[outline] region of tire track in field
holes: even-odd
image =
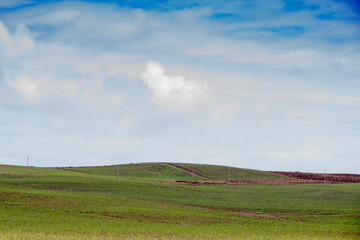
[[[166,165],[171,167],[179,169],[188,173],[192,175],[201,177],[207,179],[208,179],[208,178],[202,175],[190,170],[190,169],[185,168],[180,166],[174,165],[176,164],[166,163],[165,162],[160,164],[165,165]]]
[[[90,174],[90,173],[77,170],[68,169],[64,168],[54,167],[53,169],[61,170],[66,171],[78,173]]]
[[[246,217],[252,217],[265,218],[279,220],[284,220],[291,221],[293,220],[286,219],[281,216],[280,216],[273,214],[266,213],[252,212],[246,212],[230,210],[214,208],[205,206],[194,205],[182,204],[178,204],[182,206],[189,207],[199,209],[210,210],[221,211],[235,214]]]

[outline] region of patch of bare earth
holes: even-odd
[[[288,178],[276,179],[268,179],[246,180],[217,181],[212,181],[208,180],[204,181],[186,181],[180,180],[176,181],[172,180],[160,180],[138,179],[140,180],[162,182],[179,184],[186,185],[225,185],[223,184],[232,185],[283,185],[306,184],[333,184],[352,183],[356,183],[360,182],[360,174],[325,174],[315,173],[293,172],[288,172],[270,171],[270,173],[274,173],[280,175],[285,176]],[[196,176],[205,177],[183,167],[168,163],[163,163],[161,164],[178,168],[191,174]]]
[[[242,180],[220,181],[185,181],[181,180],[177,181],[167,180],[156,180],[144,179],[140,179],[138,180],[150,181],[161,182],[178,184],[189,185],[226,185],[224,184],[231,185],[284,185],[305,184],[317,184],[324,183],[323,181],[319,180],[308,180],[293,178],[286,178],[282,179],[268,179],[246,180]],[[340,183],[338,182],[326,182],[329,183]]]
[[[249,217],[259,217],[275,219],[282,219],[277,216],[273,214],[258,213],[254,212],[249,212],[235,211],[231,211],[225,210],[225,211],[229,212],[232,213],[238,214],[242,216]],[[219,209],[203,206],[191,205],[187,205],[185,204],[181,206],[183,206],[195,208],[199,209],[212,210],[221,210]],[[224,210],[221,209],[223,212]]]
[[[261,213],[249,212],[243,212],[233,211],[233,212],[238,214],[242,216],[249,217],[259,217],[268,218],[275,219],[279,219],[276,215],[268,214]]]
[[[327,174],[315,173],[295,172],[289,172],[271,171],[271,173],[273,173],[284,176],[303,180],[308,181],[308,180],[317,181],[324,183],[356,183],[360,182],[360,174]]]

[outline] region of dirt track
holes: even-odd
[[[192,175],[202,177],[206,179],[208,178],[202,175],[192,171],[189,169],[179,166],[175,165],[176,164],[166,163],[165,162],[160,164],[165,165],[166,165],[171,167],[179,169],[188,173]]]
[[[53,169],[63,170],[64,171],[68,171],[78,173],[90,174],[89,173],[76,170],[74,170],[66,168],[53,167]],[[69,168],[71,168],[70,166]]]

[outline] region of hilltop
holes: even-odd
[[[158,163],[145,163],[127,164],[103,166],[83,167],[73,167],[59,168],[59,169],[75,171],[85,173],[100,175],[115,176],[119,175],[121,177],[128,177],[140,179],[169,180],[180,181],[226,181],[230,175],[230,180],[245,180],[268,179],[281,179],[286,177],[277,174],[264,171],[223,166],[198,164],[180,163],[166,163],[160,162]]]
[[[107,176],[115,176],[118,178],[125,178],[182,184],[190,185],[205,184],[222,184],[245,185],[263,184],[265,185],[299,184],[352,183],[360,182],[360,174],[325,174],[313,173],[291,172],[272,172],[249,169],[231,167],[215,165],[184,163],[170,163],[160,162],[158,163],[145,163],[127,164],[103,166],[81,167],[67,167],[58,169],[74,172]]]

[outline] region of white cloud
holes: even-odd
[[[175,76],[167,75],[164,69],[161,64],[157,62],[149,61],[146,66],[146,70],[143,72],[142,77],[144,82],[151,91],[152,92],[156,102],[161,106],[169,108],[188,109],[193,109],[198,105],[206,101],[210,96],[210,88],[206,83],[192,79],[186,79],[182,76]]]
[[[1,55],[4,55],[8,57],[15,57],[29,52],[33,49],[34,45],[34,41],[25,25],[21,24],[17,25],[15,33],[10,33],[3,23],[0,20],[0,51]]]
[[[284,151],[270,152],[268,156],[272,158],[309,158],[313,158],[317,156],[318,156],[319,152],[318,150],[311,150],[307,151],[306,150],[302,151],[294,152]]]
[[[27,76],[17,76],[17,78],[7,82],[7,84],[20,92],[29,98],[33,98],[37,95],[38,89],[38,83],[39,79],[37,80],[32,79]]]
[[[329,164],[324,155],[333,160],[341,159],[343,165],[352,166],[358,155],[356,143],[359,139],[359,67],[360,60],[356,24],[351,21],[317,19],[318,11],[307,10],[296,13],[283,13],[281,0],[279,4],[258,2],[252,7],[233,8],[230,2],[218,4],[219,8],[212,6],[180,9],[165,11],[139,10],[112,4],[64,1],[18,8],[1,13],[0,40],[0,116],[0,144],[8,155],[19,156],[19,149],[33,151],[30,143],[36,143],[44,159],[49,159],[48,143],[55,154],[73,164],[74,156],[81,156],[84,165],[88,159],[105,159],[111,155],[115,161],[156,161],[170,159],[208,162],[214,156],[213,162],[228,161],[236,166],[268,169],[287,168],[298,169],[310,162],[320,162],[317,166],[308,167],[315,171],[322,162]],[[153,111],[157,107],[149,103],[146,92],[149,88],[155,103],[168,109],[187,110],[206,102],[206,108],[187,116],[171,111]],[[121,148],[118,137],[141,140],[135,148]],[[155,59],[164,64],[167,71],[157,62],[155,69],[144,70],[144,60]],[[242,18],[217,19],[211,16],[218,13],[235,13]],[[282,36],[278,31],[287,28],[299,27],[300,31],[294,35]],[[342,140],[322,144],[308,139],[333,139],[337,136],[343,136]],[[192,151],[179,151],[174,157],[174,149],[179,145]],[[211,100],[210,87],[216,89],[216,99]],[[43,132],[44,139],[26,137],[31,133],[34,137]],[[314,148],[321,149],[321,160],[317,154]],[[222,147],[224,151],[214,152],[215,147]],[[138,79],[144,71],[144,83]],[[63,139],[55,137],[58,132]],[[23,114],[28,114],[25,123]],[[265,156],[271,156],[267,162]]]
[[[119,94],[113,93],[105,93],[101,87],[95,79],[57,79],[45,74],[39,75],[33,74],[23,75],[16,75],[13,77],[6,80],[6,84],[21,93],[26,99],[34,102],[45,101],[50,96],[56,96],[60,99],[65,99],[71,97],[76,98],[73,100],[80,100],[95,107],[103,108],[104,107],[118,107],[123,103],[124,97]]]
[[[0,20],[0,68],[1,78],[5,80],[3,83],[20,93],[24,98],[19,100],[26,104],[26,101],[32,101],[32,103],[46,103],[49,96],[55,96],[59,99],[65,100],[69,97],[76,97],[77,99],[96,107],[110,106],[117,107],[122,104],[124,99],[122,95],[115,91],[108,91],[104,90],[104,83],[109,78],[118,78],[122,74],[131,74],[135,76],[131,63],[124,64],[126,58],[119,54],[114,54],[110,55],[106,54],[82,55],[78,49],[56,42],[47,43],[40,41],[36,41],[32,38],[31,33],[23,24],[18,24],[15,31],[11,32]]]
[[[7,81],[7,84],[23,94],[27,99],[33,99],[41,95],[45,94],[49,92],[54,92],[63,94],[68,95],[78,95],[81,84],[75,82],[70,80],[64,81],[54,81],[49,77],[44,75],[40,76],[17,75],[13,78]]]

